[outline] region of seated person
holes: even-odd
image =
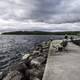
[[[61,44],[63,47],[64,48],[67,46],[68,42],[68,38],[69,37],[65,36]]]

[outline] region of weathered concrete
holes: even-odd
[[[80,80],[80,47],[75,45],[74,44],[69,42],[67,48],[67,50],[62,52],[55,52],[54,48],[52,48],[52,46],[53,42],[52,41],[50,48],[47,62],[45,70],[43,77],[43,80]]]

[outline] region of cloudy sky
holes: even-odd
[[[0,31],[5,31],[22,30],[33,30],[50,31],[63,31],[80,30],[80,0],[0,0]]]

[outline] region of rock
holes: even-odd
[[[26,72],[24,71],[28,69],[26,65],[24,65],[26,64],[22,62],[17,64],[12,65],[9,69],[9,71],[13,71],[16,70],[24,74]]]
[[[3,72],[0,72],[0,80],[1,80],[3,76]]]
[[[35,77],[33,78],[31,79],[33,80],[41,80],[39,78]]]
[[[42,42],[42,48],[45,48],[46,44],[46,42]]]
[[[35,58],[39,56],[40,55],[40,51],[38,50],[34,50],[32,54],[31,53],[32,58]]]
[[[44,52],[48,51],[49,49],[48,48],[44,48],[43,51]]]
[[[37,44],[36,46],[35,44],[34,50],[42,52],[43,48],[42,49],[42,44]]]
[[[38,59],[34,59],[32,60],[31,61],[31,65],[30,63],[31,68],[35,68],[36,66],[36,68],[40,66],[41,65],[39,61],[36,60]]]
[[[49,47],[49,46],[51,42],[52,41],[48,41],[47,43],[48,49]]]
[[[25,54],[22,58],[22,60],[26,59],[31,55],[29,54]]]
[[[22,80],[30,80],[30,73],[29,69],[27,70],[25,70],[25,72],[24,79]]]
[[[4,70],[6,71],[0,72],[0,80],[1,80],[7,75],[8,71],[9,70]]]
[[[39,56],[45,57],[43,56],[47,54],[47,52],[46,48],[45,50],[42,51],[44,52],[37,51],[33,51],[33,56],[32,54],[33,58],[41,57]],[[45,52],[46,54],[44,54]]]
[[[40,57],[35,58],[31,60],[31,67],[34,68],[40,68],[40,66],[46,62],[46,58],[40,56]]]
[[[40,51],[38,51],[34,50],[33,53],[33,55],[39,55]]]
[[[21,73],[17,71],[13,71],[9,72],[5,78],[2,80],[21,80],[23,77]]]
[[[41,69],[38,69],[34,68],[30,70],[30,77],[36,77],[40,79],[42,79],[43,73],[44,71],[41,66]]]
[[[41,64],[45,62],[45,58],[41,56],[36,58],[39,63],[40,61],[40,65]]]
[[[41,45],[37,44],[39,45],[35,45],[34,50],[39,50],[41,47]]]

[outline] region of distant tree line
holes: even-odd
[[[66,35],[64,34],[71,35],[76,35],[80,34],[80,31],[72,31],[60,32],[49,32],[37,31],[16,31],[12,32],[6,32],[1,34],[8,35]]]

